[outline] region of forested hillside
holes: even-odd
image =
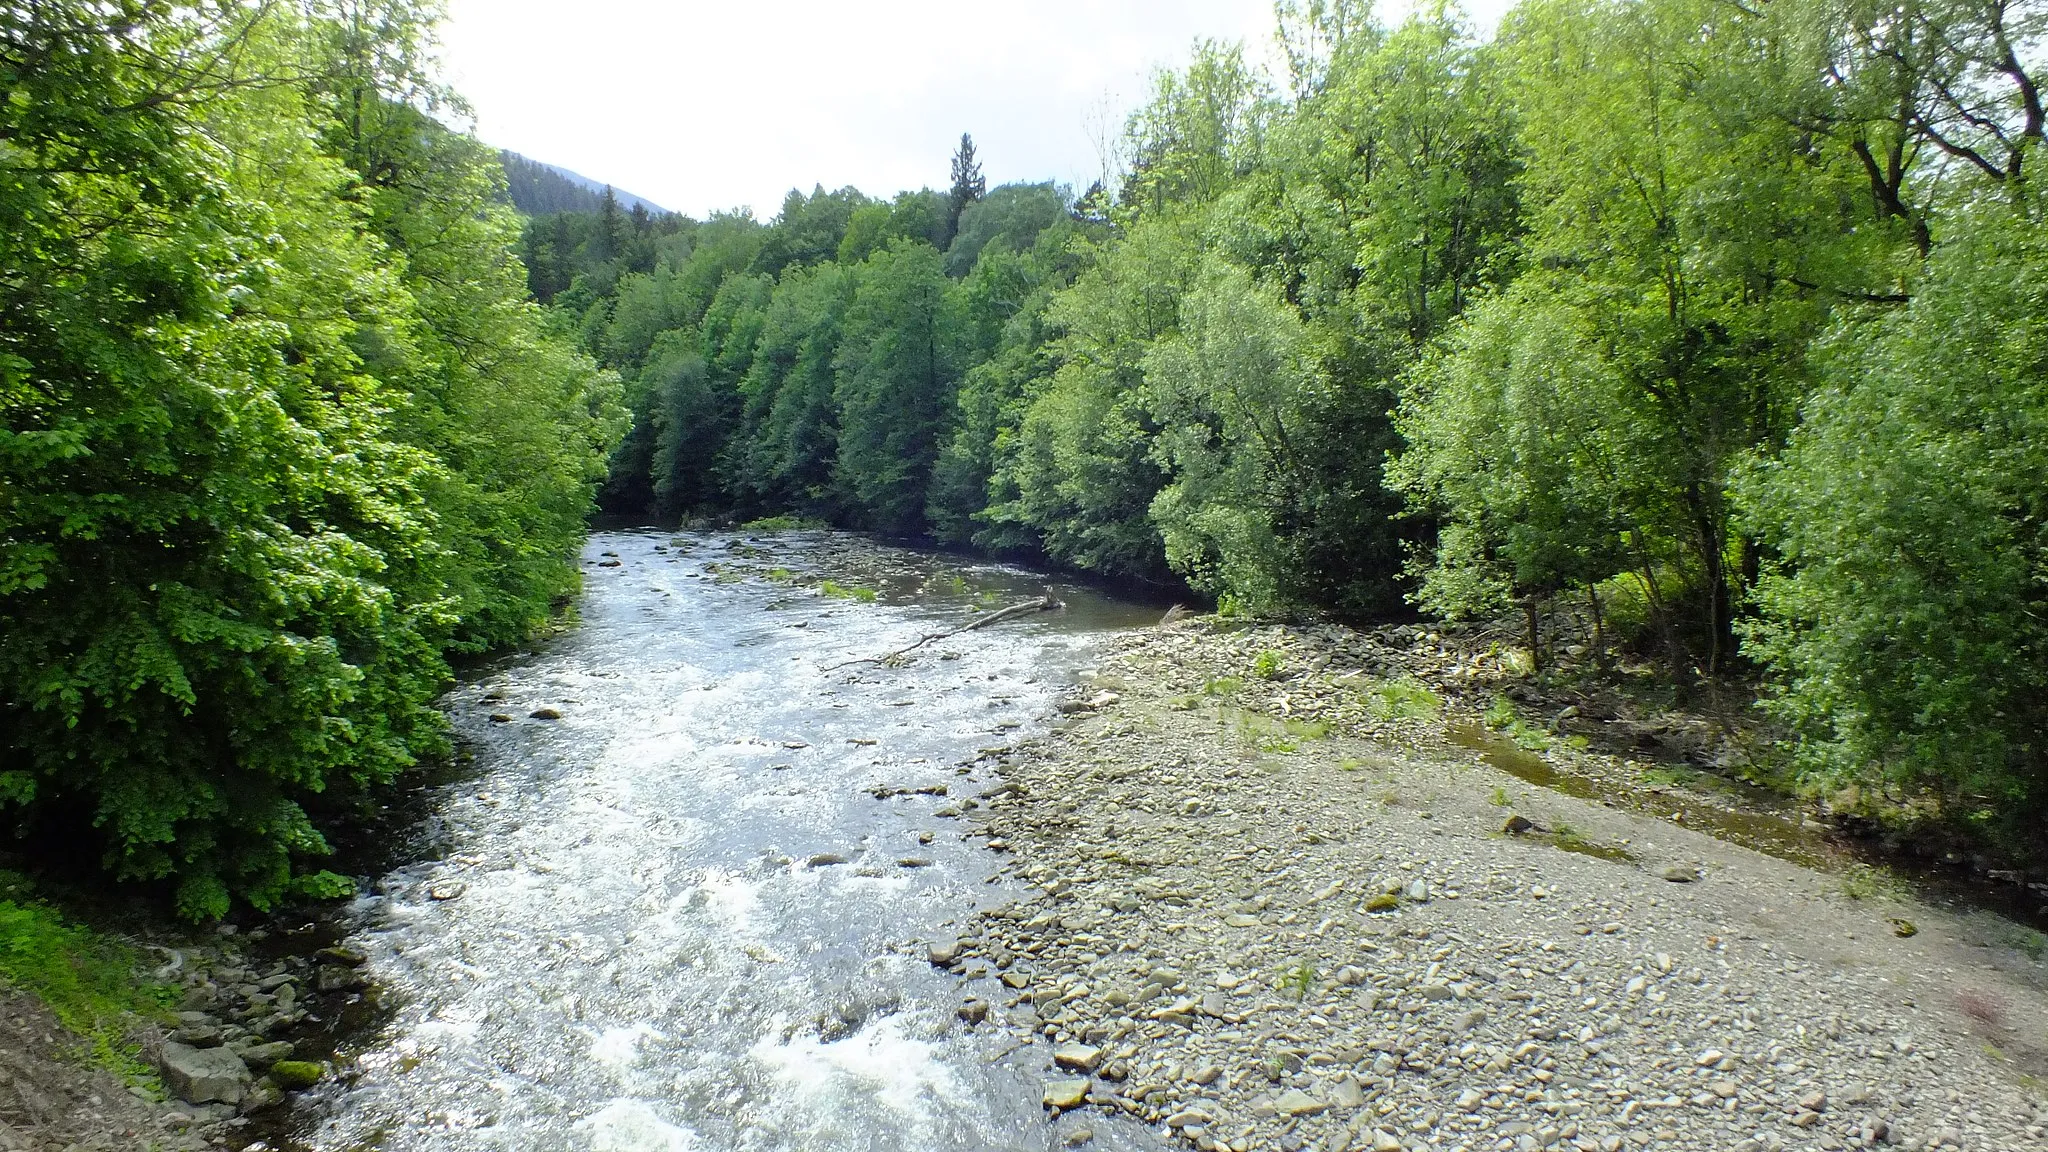
[[[1051,184],[986,188],[966,140],[947,191],[792,193],[772,221],[560,216],[533,221],[525,238],[534,287],[625,380],[634,429],[614,454],[604,500],[618,512],[804,515],[1141,579],[1183,579],[1234,612],[1483,615],[1570,599],[1681,678],[1759,663],[1810,784],[1862,783],[1982,827],[2031,838],[2048,795],[2048,350],[2042,200],[2032,176],[2042,139],[2042,4],[1948,0],[1878,8],[1829,0],[1526,0],[1485,43],[1451,13],[1382,25],[1360,3],[1281,4],[1285,76],[1262,76],[1235,45],[1203,44],[1129,119],[1122,173],[1077,199]]]
[[[449,679],[449,657],[517,643],[544,627],[579,587],[574,558],[606,453],[625,428],[616,382],[530,301],[496,154],[443,124],[460,109],[428,72],[431,5],[404,0],[184,4],[51,0],[0,8],[0,666],[0,813],[17,845],[100,860],[117,877],[168,884],[188,915],[219,915],[238,897],[260,906],[341,883],[319,872],[325,822],[422,759],[445,754],[444,720],[432,704]]]
[[[500,159],[505,175],[507,200],[521,213],[532,216],[566,212],[597,212],[608,195],[626,210],[640,210],[657,215],[666,214],[665,210],[641,198],[597,183],[579,175],[508,151],[500,151]]]

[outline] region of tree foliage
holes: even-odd
[[[2043,111],[2034,73],[2048,25],[2042,0],[1728,4],[1710,0],[1525,0],[1483,41],[1447,6],[1385,24],[1352,0],[1292,0],[1276,6],[1285,77],[1266,78],[1237,45],[1201,43],[1183,67],[1158,74],[1115,145],[1120,168],[1079,197],[1044,184],[982,188],[965,138],[944,191],[793,196],[773,222],[709,222],[624,280],[592,258],[557,297],[597,353],[626,374],[639,424],[615,459],[611,494],[649,498],[678,460],[693,481],[665,480],[669,512],[797,511],[1117,576],[1189,586],[1235,611],[1373,618],[1416,610],[1466,617],[1624,591],[1640,606],[1621,639],[1677,677],[1723,676],[1760,661],[1801,732],[1816,781],[1864,773],[2037,807],[2038,717],[2007,696],[1935,691],[2031,661],[2033,647],[1993,653],[1992,632],[2025,646],[2025,511],[1987,520],[1983,507],[2021,508],[2040,485],[2029,458],[1963,426],[1968,411],[2024,412],[2042,385],[2030,352]],[[1911,443],[1871,438],[1896,460],[1932,468],[1936,446],[1981,458],[1909,511],[1849,430],[1880,418]],[[1967,507],[1983,563],[1942,552],[1881,562],[1879,517],[1919,533]],[[1978,670],[1913,633],[1913,614],[1985,623]],[[691,408],[659,408],[669,370],[643,354],[664,327],[690,369]],[[753,327],[718,320],[712,301],[743,276]],[[1952,322],[1961,348],[1996,371],[1935,358],[1938,326]],[[1954,387],[1895,416],[1891,398]],[[1989,699],[1988,717],[1961,717],[1967,699]]]
[[[1748,519],[1773,547],[1774,559],[1757,592],[1764,614],[1750,629],[1752,648],[1778,674],[1771,706],[1796,728],[1803,763],[1821,779],[1837,783],[1868,779],[1914,792],[1929,788],[1957,814],[2031,836],[2048,795],[2042,770],[2048,749],[2048,321],[2048,238],[2036,214],[1993,203],[1974,210],[1938,248],[1911,305],[1840,331],[1823,354],[1825,384],[1809,402],[1802,426],[1782,455],[1751,468],[1738,488]]]
[[[190,915],[220,915],[236,896],[264,907],[293,892],[321,891],[322,818],[446,747],[434,701],[447,675],[446,654],[524,638],[574,586],[573,550],[606,447],[618,431],[611,378],[549,330],[527,296],[495,156],[430,119],[445,97],[425,77],[426,12],[398,3],[321,6],[100,4],[81,1],[9,7],[0,24],[0,380],[0,803],[19,835],[89,846],[118,877],[171,881]]]

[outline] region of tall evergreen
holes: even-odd
[[[961,217],[968,207],[986,194],[986,183],[971,135],[964,132],[951,162],[951,185],[949,193],[945,240],[948,245],[957,233]]]

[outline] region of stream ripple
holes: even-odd
[[[748,536],[630,531],[591,536],[579,628],[453,691],[446,704],[478,771],[444,790],[422,837],[440,847],[434,858],[392,871],[352,908],[350,943],[363,950],[391,1008],[385,1028],[349,1053],[352,1074],[313,1108],[297,1146],[311,1152],[465,1150],[1045,1150],[1078,1133],[1046,1122],[1039,1100],[1047,1055],[958,1023],[959,984],[927,963],[924,950],[975,910],[1017,895],[994,875],[999,858],[965,839],[966,823],[940,815],[990,782],[959,764],[1042,726],[1054,693],[1093,659],[1102,635],[1155,618],[1157,611],[1058,586],[1068,609],[937,644],[905,668],[825,666],[889,651],[994,606],[1044,593],[1042,575],[892,548],[828,531]],[[1095,1120],[1093,1148],[1158,1148],[1152,1132]],[[879,592],[873,603],[819,592],[826,579]]]

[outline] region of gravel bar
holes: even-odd
[[[1104,1111],[1138,1117],[1203,1150],[1572,1150],[2045,1149],[2048,1012],[2037,935],[1988,915],[1926,906],[1899,890],[1851,893],[1840,876],[1788,863],[1622,807],[1532,787],[1449,745],[1427,699],[1386,689],[1394,672],[1365,638],[1339,629],[1228,628],[1198,617],[1123,638],[1070,700],[1053,735],[997,754],[1002,780],[966,813],[1031,895],[984,913],[930,956],[963,976],[962,1026],[1007,1028],[1044,1044],[1047,1107],[1072,1145],[1088,1143],[1087,1117]]]

